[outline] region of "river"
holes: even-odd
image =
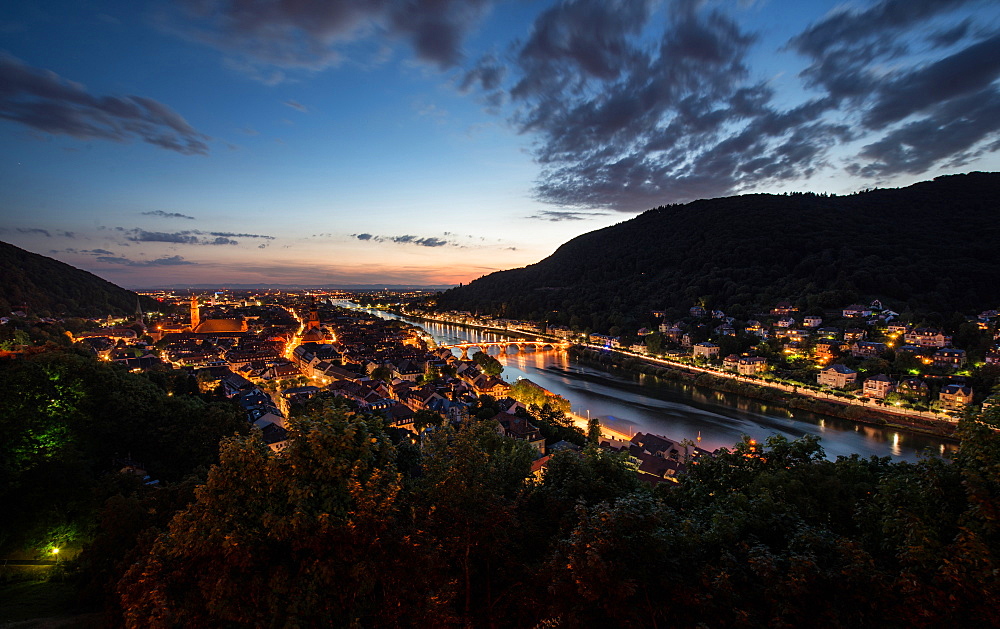
[[[503,377],[510,383],[522,376],[570,400],[576,413],[600,418],[603,424],[622,433],[651,432],[676,440],[691,439],[707,450],[731,446],[747,434],[759,442],[776,433],[792,440],[806,435],[818,436],[828,458],[852,455],[890,457],[894,460],[916,461],[922,451],[940,455],[956,448],[952,442],[919,433],[877,427],[765,403],[749,398],[621,370],[607,370],[571,361],[565,351],[524,352],[502,355],[496,350],[489,352],[504,364]],[[441,345],[463,341],[485,342],[509,339],[507,335],[460,326],[407,318],[380,311],[368,311],[384,318],[400,319],[424,329]]]

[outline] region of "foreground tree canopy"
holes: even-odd
[[[272,454],[255,435],[228,439],[207,481],[116,585],[127,626],[418,626],[471,625],[600,627],[695,626],[979,626],[1000,624],[997,570],[1000,443],[990,424],[997,416],[963,420],[961,453],[952,461],[929,458],[916,464],[852,457],[828,462],[816,440],[744,442],[696,465],[677,487],[653,490],[639,482],[627,460],[595,448],[554,454],[542,482],[529,482],[530,448],[499,435],[491,420],[474,421],[458,431],[446,425],[427,432],[420,446],[390,439],[380,421],[327,401],[296,421],[292,445],[280,455]]]
[[[679,484],[652,488],[640,482],[629,460],[592,446],[553,454],[540,481],[531,474],[533,447],[500,434],[488,397],[462,428],[431,421],[419,442],[337,399],[315,398],[291,419],[292,441],[279,455],[267,448],[230,402],[203,397],[183,372],[132,374],[72,352],[52,351],[0,363],[8,394],[0,399],[3,549],[84,543],[81,558],[67,565],[85,598],[104,604],[109,624],[133,627],[220,626],[484,626],[649,627],[872,626],[885,627],[994,626],[1000,624],[1000,435],[1000,407],[961,420],[961,451],[951,460],[928,458],[915,464],[858,456],[827,461],[817,441],[773,438],[761,446],[748,440],[695,464]],[[558,411],[544,407],[529,418],[557,435],[564,430]],[[142,460],[157,487],[120,468],[122,452]]]

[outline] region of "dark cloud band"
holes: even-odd
[[[82,139],[100,139],[122,142],[132,139],[138,139],[162,148],[186,154],[204,154],[208,152],[207,142],[210,138],[191,127],[177,112],[154,100],[139,96],[96,96],[89,93],[79,84],[62,78],[50,71],[31,67],[12,57],[0,54],[0,117],[17,122],[46,133],[71,136]]]

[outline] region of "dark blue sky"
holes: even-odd
[[[576,2],[235,0],[181,0],[173,2],[7,2],[0,6],[0,239],[78,265],[123,285],[218,282],[454,283],[541,259],[567,239],[661,204],[756,191],[850,192],[867,187],[904,185],[948,173],[998,169],[1000,141],[1000,4],[994,1],[894,0],[843,3],[739,0],[729,2],[589,0]]]

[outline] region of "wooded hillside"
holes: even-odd
[[[135,312],[138,297],[144,311],[159,310],[159,304],[156,300],[138,295],[88,272],[50,258],[29,252],[7,243],[0,242],[0,314],[5,315],[11,311],[28,309],[29,313],[41,316],[73,316],[88,317],[112,314],[125,315]]]
[[[997,307],[1000,277],[998,201],[1000,197],[1000,172],[944,176],[901,189],[878,189],[845,196],[826,196],[809,193],[782,195],[758,194],[699,201],[655,208],[628,221],[574,238],[544,260],[524,268],[497,272],[441,294],[438,306],[516,318],[547,319],[553,322],[599,330],[624,320],[643,321],[651,310],[685,310],[695,303],[736,313],[753,313],[786,299],[802,308],[831,308],[878,298],[895,311],[934,312],[973,311]]]

